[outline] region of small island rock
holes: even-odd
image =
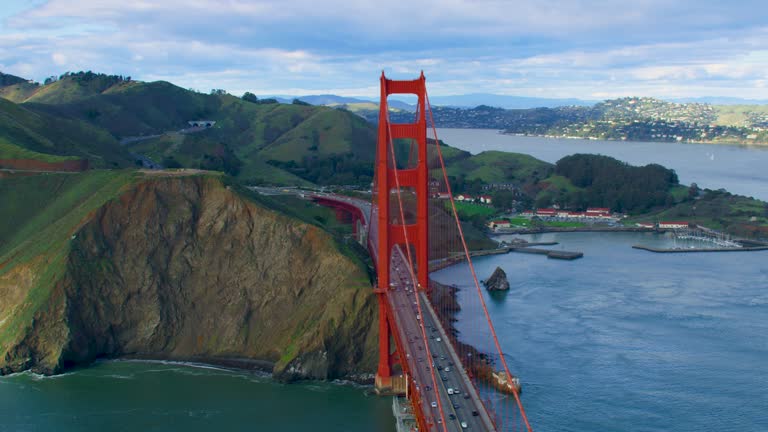
[[[483,282],[486,287],[487,291],[504,291],[509,290],[509,283],[507,279],[506,273],[498,266],[493,273],[490,278],[489,278]]]

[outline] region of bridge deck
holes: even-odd
[[[412,376],[408,377],[417,385],[422,396],[420,402],[410,394],[412,403],[420,403],[432,431],[444,431],[443,425],[438,423],[440,416],[439,408],[432,407],[432,402],[441,401],[448,431],[496,431],[488,413],[449,339],[424,293],[418,293],[414,288],[406,257],[400,248],[396,247],[391,260],[391,284],[387,293],[390,309],[395,316],[396,329],[404,351],[402,361],[407,363]],[[311,194],[310,198],[320,202],[330,201],[356,208],[360,213],[370,235],[368,245],[375,263],[377,248],[377,209],[364,200],[331,194]],[[422,322],[426,329],[430,358],[425,349],[420,326]],[[430,369],[436,367],[437,388],[435,390]],[[417,294],[424,316],[420,316],[416,301]],[[448,387],[459,391],[449,396]],[[462,423],[466,423],[467,427],[462,427]]]
[[[438,422],[440,418],[439,409],[431,406],[440,397],[448,431],[477,430],[491,431],[495,429],[474,387],[464,369],[444,330],[424,293],[418,293],[424,317],[420,316],[416,303],[416,294],[403,254],[398,247],[393,257],[391,290],[388,294],[391,308],[396,317],[397,327],[405,352],[405,358],[413,375],[409,379],[414,379],[422,394],[422,409],[427,417],[432,417],[433,430],[442,431],[443,427]],[[425,350],[420,326],[422,322],[426,329],[431,359]],[[430,370],[433,367],[437,368],[436,373],[437,389],[432,388],[434,385]],[[449,396],[448,387],[459,391],[455,394]],[[466,423],[467,428],[462,427],[461,422]]]

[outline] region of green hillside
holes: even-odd
[[[464,159],[454,158],[450,163],[446,162],[449,176],[456,176],[463,175],[469,181],[477,179],[484,183],[524,183],[530,180],[536,181],[548,177],[552,170],[552,165],[525,154],[503,152],[499,151],[486,151]]]
[[[9,100],[16,103],[22,103],[29,99],[31,96],[41,88],[37,83],[30,83],[26,82],[0,87],[0,98]]]
[[[76,119],[67,119],[31,110],[4,99],[0,99],[0,139],[5,144],[4,151],[10,152],[11,146],[38,153],[55,156],[70,156],[89,159],[93,167],[107,167],[111,168],[131,166],[135,160],[107,131]]]
[[[75,156],[58,156],[36,152],[16,145],[9,142],[6,138],[0,137],[0,159],[13,159],[36,160],[44,162],[59,162],[69,160],[74,160],[79,159]]]
[[[62,75],[57,79],[46,80],[46,84],[42,86],[36,83],[29,83],[25,80],[15,82],[11,88],[0,89],[0,96],[18,103],[27,102],[33,102],[49,104],[60,104],[76,101],[106,92],[113,87],[131,86],[133,82],[121,76],[101,74],[89,71],[73,73],[68,72]],[[0,82],[0,87],[4,86]]]
[[[695,199],[687,198],[673,206],[632,219],[628,222],[654,222],[668,220],[682,220],[703,225],[709,228],[725,231],[738,236],[768,238],[768,203],[753,198],[736,195],[723,191],[705,190]]]
[[[255,103],[226,94],[203,94],[187,90],[166,82],[143,83],[97,74],[68,75],[41,88],[24,105],[25,109],[43,115],[87,123],[111,134],[113,140],[128,138],[129,144],[122,150],[147,156],[156,162],[171,167],[176,166],[221,170],[248,182],[304,184],[308,182],[334,183],[351,182],[370,182],[375,145],[375,129],[361,118],[349,112],[330,108],[300,104]],[[189,120],[215,120],[215,127],[202,131],[185,131]],[[351,171],[349,175],[336,176],[336,171]],[[141,136],[152,136],[143,140],[130,140]],[[46,151],[26,145],[34,151]]]
[[[0,202],[4,203],[0,208],[0,221],[26,221],[22,224],[0,224],[0,279],[7,272],[20,265],[35,269],[37,282],[27,295],[23,309],[13,314],[13,321],[4,328],[13,330],[0,334],[0,346],[13,339],[17,331],[23,330],[33,315],[48,297],[50,288],[57,276],[63,273],[68,250],[67,245],[73,232],[89,213],[116,196],[133,178],[133,173],[122,171],[91,171],[80,174],[56,174],[0,180]],[[41,260],[45,265],[39,266]]]

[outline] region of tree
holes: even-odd
[[[255,103],[259,103],[259,101],[258,97],[254,94],[250,92],[245,92],[242,97],[243,100],[249,102]]]
[[[182,165],[172,156],[168,156],[164,158],[163,159],[161,163],[165,168],[182,168]]]
[[[694,199],[699,195],[700,191],[697,184],[692,182],[688,190],[688,199]]]
[[[212,89],[211,91],[211,95],[224,95],[228,94],[226,90],[222,89]]]

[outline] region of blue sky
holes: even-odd
[[[142,80],[168,80],[180,86],[205,91],[220,87],[240,96],[245,90],[260,94],[330,94],[376,97],[380,70],[395,78],[413,78],[423,69],[432,96],[483,92],[524,96],[599,99],[635,95],[667,98],[717,96],[768,99],[768,9],[763,0],[728,1],[692,0],[516,0],[397,0],[385,1],[326,0],[156,0],[61,0],[39,1],[4,0],[0,16],[0,71],[39,80],[68,71],[89,70],[126,75]]]

